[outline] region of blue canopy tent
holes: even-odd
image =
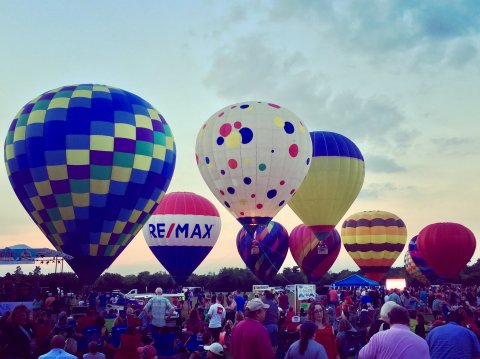
[[[377,282],[364,277],[357,274],[355,274],[341,280],[336,281],[332,285],[336,287],[348,287],[367,286],[379,286],[381,285]]]

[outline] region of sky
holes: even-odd
[[[195,140],[200,127],[215,112],[228,105],[244,101],[268,101],[284,106],[298,115],[310,131],[334,131],[349,137],[359,147],[365,158],[366,176],[361,192],[338,226],[352,213],[368,210],[390,211],[405,221],[409,239],[430,223],[457,222],[469,228],[480,238],[479,186],[480,168],[480,3],[475,0],[389,1],[231,1],[85,1],[77,2],[0,0],[0,137],[4,139],[11,121],[22,106],[43,92],[62,86],[83,83],[107,84],[135,93],[151,103],[165,118],[172,130],[177,148],[177,161],[174,175],[168,191],[191,191],[206,197],[218,208],[222,221],[221,234],[214,248],[195,273],[217,272],[221,267],[245,267],[236,250],[235,237],[241,226],[215,198],[203,180],[195,161]],[[4,167],[0,172],[0,248],[22,243],[32,247],[53,247],[32,221],[15,196]],[[125,274],[164,270],[148,248],[141,231],[106,272]],[[274,219],[290,231],[302,221],[286,206]],[[331,270],[359,269],[343,248]],[[0,275],[13,271],[16,266],[0,266]],[[291,268],[295,263],[289,253],[283,265]],[[43,274],[54,270],[51,264],[42,266]],[[480,257],[480,246],[472,258],[472,264]],[[402,253],[393,266],[404,265]],[[33,271],[33,266],[24,266],[23,272]]]

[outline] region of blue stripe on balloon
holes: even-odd
[[[344,136],[333,132],[321,131],[317,131],[313,132],[310,132],[313,148],[313,157],[328,156],[350,157],[364,161],[363,156],[358,148],[351,140]]]

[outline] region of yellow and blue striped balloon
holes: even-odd
[[[28,103],[18,112],[9,129],[5,143],[5,162],[9,179],[17,196],[30,216],[56,249],[75,257],[68,263],[84,283],[91,284],[110,265],[143,226],[165,193],[174,171],[176,153],[174,140],[167,122],[149,103],[132,93],[105,85],[83,84],[58,88],[44,93]]]
[[[344,222],[341,231],[342,241],[347,251],[352,258],[361,269],[366,277],[375,281],[379,282],[388,271],[403,250],[407,239],[407,230],[403,221],[397,215],[384,211],[365,211],[349,216]]]

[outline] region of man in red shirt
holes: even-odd
[[[263,303],[259,297],[247,302],[246,307],[245,320],[241,321],[233,330],[232,335],[231,353],[235,359],[274,359],[274,354],[267,329],[261,324],[265,318],[265,309],[269,308],[269,305]]]

